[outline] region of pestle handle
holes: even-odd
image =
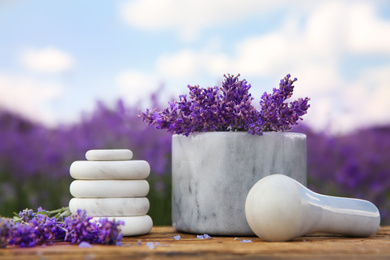
[[[324,232],[341,234],[351,236],[366,237],[374,233],[378,230],[380,223],[380,213],[376,206],[372,203],[366,200],[338,197],[327,196],[312,192],[312,196],[307,198],[313,208],[319,208],[314,210],[321,210],[321,218],[318,219],[315,226],[313,227],[312,232]]]

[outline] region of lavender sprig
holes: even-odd
[[[78,244],[84,241],[91,243],[96,243],[98,236],[98,229],[97,231],[96,226],[89,222],[92,218],[87,216],[85,211],[79,210],[78,209],[77,214],[69,216],[70,217],[65,218],[63,227],[66,231],[66,234],[64,240],[73,244],[76,243]]]
[[[16,224],[12,226],[8,239],[8,244],[11,245],[15,245],[21,247],[34,247],[37,243],[36,239],[35,228],[32,226],[21,223],[14,223]]]
[[[260,117],[263,122],[262,131],[283,131],[290,130],[293,125],[297,124],[297,121],[300,120],[303,115],[307,113],[307,109],[311,106],[307,103],[310,99],[307,96],[305,99],[299,98],[298,100],[288,103],[290,104],[284,102],[291,97],[294,88],[293,83],[298,80],[295,77],[292,81],[290,78],[290,73],[285,78],[281,80],[279,85],[279,89],[274,88],[272,94],[268,94],[265,92],[261,98],[260,104],[261,108]]]
[[[122,235],[120,231],[120,225],[124,225],[124,221],[110,221],[106,218],[102,218],[98,221],[91,221],[91,217],[87,216],[85,211],[79,210],[75,215],[65,216],[71,212],[66,208],[53,211],[47,211],[39,207],[36,213],[30,209],[26,209],[20,212],[12,219],[0,218],[0,247],[6,247],[7,245],[13,245],[21,247],[32,247],[38,244],[50,244],[54,241],[59,240],[75,243],[87,242],[93,244],[121,245]],[[56,217],[49,217],[54,214]]]
[[[279,89],[274,89],[272,94],[264,93],[260,102],[261,110],[257,111],[251,103],[253,98],[249,92],[251,85],[245,80],[238,80],[239,75],[235,76],[227,74],[221,88],[217,86],[205,89],[198,86],[188,86],[189,90],[189,96],[185,95],[179,96],[179,101],[169,102],[169,107],[161,111],[154,110],[152,111],[141,112],[140,116],[144,121],[150,125],[155,125],[157,129],[166,129],[173,134],[182,134],[187,136],[191,133],[196,132],[225,131],[246,131],[254,135],[261,135],[265,131],[282,131],[289,130],[305,114],[310,106],[308,102],[310,98],[300,99],[289,104],[284,102],[291,97],[294,88],[293,83],[298,79],[290,80],[290,74],[280,81]]]
[[[123,237],[123,235],[120,231],[120,225],[124,225],[124,221],[110,221],[106,218],[100,218],[100,220],[96,222],[97,227],[98,225],[99,231],[98,235],[99,237],[99,244],[112,245],[121,245],[121,241]]]
[[[64,227],[66,231],[65,240],[69,242],[78,244],[84,241],[93,244],[114,244],[119,245],[123,235],[120,232],[119,225],[124,225],[124,221],[110,221],[109,222],[107,218],[103,218],[98,221],[92,221],[92,217],[86,216],[86,211],[78,210],[76,214],[72,215],[64,220]]]

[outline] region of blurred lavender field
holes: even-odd
[[[36,209],[39,205],[49,210],[67,205],[70,198],[69,187],[72,180],[69,174],[70,164],[76,160],[84,160],[84,154],[88,149],[128,148],[134,152],[134,159],[146,160],[150,163],[152,171],[148,180],[151,186],[151,191],[148,197],[151,203],[150,213],[156,225],[169,225],[171,220],[171,184],[170,180],[171,168],[171,135],[162,130],[157,130],[144,124],[137,116],[139,112],[136,107],[126,106],[120,99],[114,108],[99,102],[92,114],[84,115],[80,122],[51,129],[24,119],[17,115],[0,110],[0,215],[9,216],[27,207]],[[306,133],[308,137],[308,187],[321,194],[362,198],[374,202],[382,213],[382,224],[390,224],[390,162],[389,158],[390,144],[390,127],[363,129],[344,136],[331,136],[324,133],[315,133],[308,127],[302,125],[295,128],[294,131]],[[156,97],[152,96],[153,106],[159,106]]]
[[[154,219],[155,224],[170,223],[171,199],[170,174],[171,134],[149,127],[138,118],[138,109],[134,107],[126,107],[120,99],[114,108],[109,108],[99,101],[91,114],[83,116],[81,122],[71,125],[63,125],[51,130],[15,115],[0,110],[0,215],[9,216],[27,207],[35,209],[40,206],[46,209],[54,209],[67,206],[71,196],[69,190],[69,186],[73,179],[70,177],[69,170],[71,163],[76,160],[85,160],[85,152],[91,149],[127,148],[132,150],[134,155],[133,160],[147,160],[151,167],[151,174],[148,180],[150,184],[150,192],[148,196],[151,206],[149,213]],[[155,100],[153,95],[151,100]]]
[[[382,225],[390,223],[390,129],[390,125],[361,129],[349,134],[340,136],[331,136],[324,133],[313,133],[308,127],[297,127],[297,131],[303,132],[307,135],[308,145],[308,186],[315,191],[324,194],[337,196],[352,197],[369,200],[377,206],[381,213]]]

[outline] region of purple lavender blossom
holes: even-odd
[[[262,131],[283,131],[290,130],[293,125],[297,124],[298,120],[302,119],[301,117],[307,113],[307,109],[311,106],[307,103],[310,99],[307,97],[303,99],[301,98],[295,101],[288,103],[290,104],[284,102],[291,97],[294,88],[293,83],[298,80],[295,77],[292,81],[290,78],[290,73],[285,78],[281,80],[279,85],[279,89],[274,88],[272,94],[268,94],[265,92],[261,98],[260,104],[261,108],[260,117],[263,122]]]
[[[18,215],[21,221],[23,222],[27,222],[27,223],[36,216],[36,215],[32,209],[29,209],[27,208],[22,211],[20,211]]]
[[[36,244],[36,237],[35,228],[32,226],[28,225],[19,222],[14,224],[11,230],[8,240],[8,244],[11,245],[15,245],[21,247],[34,247]]]
[[[28,222],[28,225],[34,228],[35,232],[36,242],[38,244],[42,244],[48,241],[50,242],[55,239],[60,239],[60,237],[55,237],[59,235],[56,233],[57,229],[57,219],[53,217],[54,218],[51,218],[43,214],[36,214],[36,217],[32,219]]]
[[[122,235],[120,231],[119,225],[123,225],[124,223],[120,221],[117,222],[113,221],[111,222],[103,218],[98,222],[90,220],[93,218],[86,215],[86,211],[82,210],[78,210],[76,214],[70,216],[65,218],[63,227],[66,229],[65,241],[69,242],[79,244],[84,241],[93,244],[113,244],[118,245],[122,239]]]
[[[7,246],[9,237],[10,237],[13,224],[12,219],[0,218],[0,248],[4,248]]]
[[[101,218],[97,221],[96,225],[99,227],[99,243],[101,244],[114,245],[121,245],[121,240],[123,236],[123,235],[120,231],[120,225],[125,225],[124,221],[110,221],[106,218]]]
[[[223,131],[246,131],[252,134],[260,135],[265,131],[283,131],[288,130],[305,114],[310,106],[308,103],[309,98],[299,99],[288,104],[284,102],[291,97],[296,79],[290,81],[290,74],[280,81],[280,89],[274,89],[273,94],[264,93],[260,103],[262,110],[258,112],[251,103],[253,98],[249,92],[251,85],[245,80],[238,80],[239,76],[234,76],[227,74],[221,88],[216,86],[212,88],[201,88],[198,86],[188,86],[189,90],[189,96],[183,95],[179,96],[179,100],[174,102],[169,102],[169,107],[161,111],[154,110],[152,111],[141,112],[140,116],[144,121],[150,125],[155,125],[157,129],[166,129],[173,134],[182,134],[187,136],[191,133],[196,132]]]
[[[14,217],[13,222],[9,224],[9,235],[7,239],[9,245],[17,245],[21,247],[31,247],[37,244],[42,244],[47,242],[51,243],[55,239],[63,239],[64,235],[62,235],[63,231],[59,227],[57,224],[57,219],[49,217],[43,213],[48,213],[44,210],[42,208],[38,208],[38,212],[36,213],[31,209],[26,209],[19,212],[18,216]]]
[[[76,214],[70,216],[65,218],[64,223],[64,227],[66,230],[65,241],[70,242],[73,244],[79,244],[84,241],[91,243],[96,243],[98,240],[98,229],[96,225],[89,221],[93,218],[86,215],[86,211],[78,210]]]
[[[53,241],[60,240],[80,244],[81,242],[113,245],[121,245],[121,240],[123,236],[120,231],[120,225],[124,225],[124,221],[108,221],[107,217],[95,222],[91,221],[91,217],[87,216],[85,211],[79,210],[76,214],[65,217],[64,222],[59,222],[56,217],[49,217],[48,215],[56,213],[60,220],[64,212],[66,212],[63,208],[49,212],[39,207],[37,214],[28,208],[22,211],[13,219],[0,218],[0,247],[6,247],[7,244],[22,247],[32,247],[38,244],[46,245],[48,242],[50,245]]]

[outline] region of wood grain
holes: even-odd
[[[390,259],[390,226],[381,228],[376,234],[367,238],[355,238],[326,234],[314,234],[298,238],[289,242],[265,242],[257,237],[213,237],[209,239],[199,239],[193,234],[178,233],[171,227],[154,227],[149,235],[123,238],[121,246],[110,246],[94,245],[90,248],[83,248],[63,242],[59,242],[43,247],[26,248],[8,247],[0,250],[0,259],[113,259],[233,259],[343,259],[347,258],[356,259]],[[152,241],[154,246],[153,250],[145,244]],[[180,234],[181,240],[176,240],[172,237]],[[253,241],[250,243],[241,243],[243,239]],[[161,245],[154,245],[157,241]]]

